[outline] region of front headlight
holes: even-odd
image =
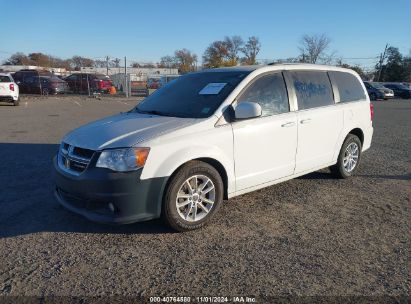
[[[97,162],[96,167],[112,169],[114,171],[124,172],[136,170],[143,167],[145,163],[149,153],[150,148],[128,148],[126,149],[120,149],[106,150],[101,153]]]

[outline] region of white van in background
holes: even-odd
[[[67,208],[92,220],[109,223],[128,223],[162,217],[173,228],[180,231],[196,229],[207,223],[218,210],[223,200],[287,180],[327,167],[338,177],[347,178],[358,170],[362,153],[371,146],[373,109],[361,78],[352,70],[329,66],[297,64],[291,64],[213,69],[184,75],[162,87],[128,112],[108,117],[81,127],[63,137],[59,152],[54,161],[56,176],[56,196],[59,202]]]

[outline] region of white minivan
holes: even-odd
[[[327,167],[338,177],[345,178],[354,174],[358,168],[362,153],[370,147],[373,131],[372,123],[373,108],[360,77],[352,70],[329,66],[298,64],[274,65],[212,69],[184,75],[164,86],[129,111],[105,118],[78,128],[64,137],[54,162],[56,181],[55,195],[58,201],[68,209],[94,221],[109,223],[129,223],[162,217],[170,226],[179,231],[196,229],[210,221],[224,200],[287,180]]]

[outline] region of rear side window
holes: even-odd
[[[365,93],[362,86],[358,80],[353,74],[344,72],[339,72],[331,71],[330,74],[334,81],[337,86],[339,92],[340,98],[340,102],[348,102],[361,100],[366,99]]]
[[[296,72],[290,72],[291,79],[296,93],[298,104],[298,109],[300,110],[326,106],[334,104],[334,101],[332,89],[330,81],[326,72],[318,71],[300,71]]]
[[[289,105],[288,96],[285,84],[283,77],[281,73],[275,73],[277,74],[267,75],[262,77],[253,82],[246,90],[238,99],[238,104],[245,101],[259,103],[262,109],[262,116],[267,116],[289,112]]]
[[[9,76],[1,75],[0,76],[0,83],[11,82],[12,82]]]
[[[99,74],[95,74],[94,77],[99,80],[109,80],[109,77],[105,75]]]
[[[66,78],[66,79],[70,81],[74,81],[78,79],[78,75],[71,75]]]

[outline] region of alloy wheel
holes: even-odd
[[[347,147],[344,153],[343,164],[344,168],[348,173],[352,172],[355,168],[358,162],[359,154],[359,148],[357,144],[358,143],[352,142]]]
[[[216,197],[216,189],[211,179],[204,175],[194,175],[185,180],[183,184],[180,187],[176,197],[176,206],[179,216],[183,219],[190,222],[197,222],[205,218],[212,209],[214,205]]]

